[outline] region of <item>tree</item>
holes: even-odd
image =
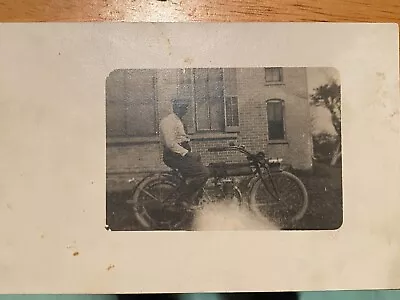
[[[323,106],[329,110],[331,114],[332,125],[333,125],[337,133],[337,137],[335,149],[332,156],[331,165],[335,165],[337,161],[341,155],[341,87],[334,79],[331,82],[320,86],[314,89],[314,93],[311,96],[311,101],[312,105],[319,106]]]

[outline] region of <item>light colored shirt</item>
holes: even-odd
[[[183,156],[189,151],[183,147],[179,145],[180,143],[190,141],[189,137],[186,133],[182,122],[176,114],[172,113],[167,116],[161,120],[160,125],[160,135],[162,144],[173,152],[177,153]]]

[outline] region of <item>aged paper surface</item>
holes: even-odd
[[[393,24],[274,24],[209,24],[51,23],[31,24],[0,24],[0,157],[1,161],[0,214],[0,293],[115,293],[256,291],[400,288],[400,220],[399,97],[399,59],[398,26]],[[184,123],[195,150],[201,153],[204,163],[219,158],[225,161],[235,161],[233,157],[206,154],[206,147],[222,147],[232,140],[245,144],[252,151],[261,150],[283,158],[306,186],[309,204],[297,227],[261,226],[258,219],[234,210],[218,210],[205,218],[198,218],[195,230],[157,230],[149,225],[140,219],[124,197],[118,198],[116,193],[138,183],[130,177],[146,176],[165,166],[161,160],[158,122],[171,112],[170,101],[177,95],[184,95],[192,109]],[[311,89],[327,84],[331,89],[333,81],[341,87],[340,126],[341,138],[338,150],[325,163],[327,169],[340,175],[337,187],[323,176],[303,175],[323,161],[313,140],[315,120],[311,121]],[[337,121],[326,115],[332,133],[338,132]],[[235,74],[237,80],[229,81],[227,74]],[[154,100],[159,104],[152,106],[147,104]]]

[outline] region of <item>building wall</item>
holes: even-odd
[[[191,135],[193,151],[200,152],[205,163],[220,161],[244,161],[244,156],[238,153],[208,153],[206,148],[226,145],[231,141],[236,141],[245,145],[250,151],[266,151],[270,157],[282,157],[286,163],[290,164],[297,169],[308,169],[312,167],[312,143],[310,123],[310,114],[307,93],[306,68],[284,68],[283,74],[284,78],[284,84],[265,84],[264,68],[256,69],[239,69],[237,73],[239,106],[240,132],[236,133],[197,134]],[[117,142],[107,141],[107,190],[130,188],[127,179],[133,177],[139,179],[151,172],[167,168],[162,162],[162,149],[157,136],[147,138],[135,138],[128,141]],[[285,114],[286,140],[270,143],[268,141],[267,111],[266,100],[278,98],[285,101]],[[174,70],[164,70],[159,72],[156,84],[156,94],[158,106],[157,115],[159,120],[172,111],[170,99],[176,96],[176,75]]]
[[[241,101],[240,106],[241,124],[241,136],[243,134],[243,143],[255,148],[262,147],[271,156],[275,157],[279,156],[284,158],[285,161],[290,163],[295,169],[310,169],[312,166],[312,144],[310,112],[308,97],[306,68],[287,68],[283,70],[284,84],[265,84],[263,68],[259,69],[244,69],[238,72],[240,87],[240,93],[239,98]],[[266,137],[268,133],[266,101],[270,99],[280,99],[284,101],[285,105],[285,123],[286,139],[278,142],[268,142]]]

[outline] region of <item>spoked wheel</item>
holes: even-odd
[[[133,195],[134,213],[136,219],[144,229],[151,230],[181,230],[188,220],[189,214],[177,201],[177,190],[181,182],[181,180],[172,176],[155,175],[146,179],[138,185]]]
[[[299,178],[289,172],[284,171],[277,173],[271,173],[271,176],[265,175],[262,180],[261,178],[256,181],[251,192],[249,201],[250,207],[255,213],[264,217],[284,227],[292,225],[303,217],[308,207],[308,196],[306,188]],[[267,189],[263,182],[264,181],[267,187]]]

